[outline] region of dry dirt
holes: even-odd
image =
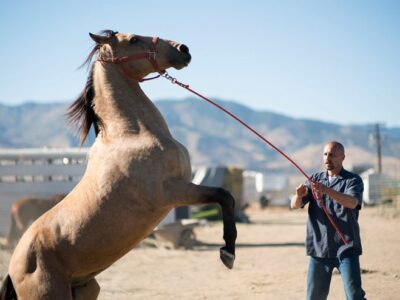
[[[306,210],[292,211],[281,208],[268,208],[264,210],[252,207],[247,211],[253,224],[238,224],[237,256],[234,269],[227,270],[219,260],[219,248],[222,244],[222,227],[220,223],[195,228],[198,244],[193,250],[171,250],[163,248],[152,248],[144,247],[135,249],[97,277],[102,288],[99,299],[106,300],[124,299],[161,300],[193,299],[191,300],[210,299],[226,300],[241,299],[304,299],[308,259],[305,254],[304,244],[306,219]],[[360,222],[364,251],[361,260],[363,286],[369,299],[400,299],[400,217],[397,210],[393,213],[388,207],[363,208],[360,215]],[[332,281],[329,299],[345,299],[340,276],[335,272]],[[10,254],[0,250],[0,275],[5,274]]]

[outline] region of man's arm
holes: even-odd
[[[358,200],[356,197],[336,191],[322,184],[317,182],[312,182],[312,187],[317,191],[319,191],[335,200],[336,201],[340,204],[347,208],[353,209],[357,207],[358,205]]]

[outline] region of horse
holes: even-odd
[[[18,299],[69,299],[97,299],[100,289],[95,277],[124,255],[150,234],[171,209],[181,206],[216,203],[220,205],[223,217],[223,237],[225,244],[220,250],[220,258],[226,267],[233,268],[235,256],[235,241],[237,235],[234,212],[235,199],[226,189],[202,186],[192,183],[189,154],[185,147],[173,138],[163,117],[151,100],[146,96],[139,84],[149,73],[158,72],[160,76],[169,68],[182,69],[192,61],[188,46],[170,40],[128,33],[122,33],[106,30],[96,34],[89,33],[95,44],[86,61],[90,70],[85,88],[79,97],[69,108],[67,115],[72,123],[78,125],[82,145],[93,124],[96,134],[96,138],[89,152],[87,167],[81,180],[65,198],[33,223],[19,241],[10,260],[9,268],[0,293],[0,299],[11,298],[16,295]]]
[[[5,241],[4,248],[12,249],[17,243],[20,238],[30,225],[43,214],[62,200],[65,196],[65,194],[57,194],[48,197],[28,196],[23,197],[15,201],[11,206],[11,217],[10,228]]]

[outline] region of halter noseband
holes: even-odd
[[[120,65],[123,72],[129,77],[136,81],[141,82],[148,80],[155,79],[159,77],[165,73],[165,70],[161,70],[156,60],[156,49],[159,37],[153,37],[152,42],[148,51],[146,52],[133,55],[129,56],[110,58],[102,58],[100,57],[96,60],[103,62],[107,62]],[[153,67],[155,71],[159,73],[157,76],[149,78],[141,78],[132,73],[124,64],[131,61],[141,60],[146,58],[150,62]]]

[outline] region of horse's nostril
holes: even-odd
[[[180,44],[178,48],[180,52],[185,53],[189,53],[189,49],[186,45],[182,44]]]

